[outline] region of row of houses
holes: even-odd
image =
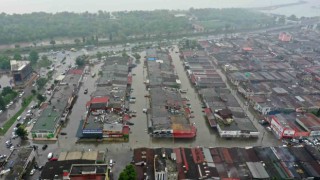
[[[249,179],[316,179],[320,177],[320,166],[318,162],[320,159],[320,152],[310,146],[303,147],[270,147],[226,148],[222,147],[210,148],[203,147],[185,148],[160,148],[154,149],[144,148],[134,149],[133,162],[138,175],[137,179],[152,179],[156,180],[167,179],[234,179],[234,180]]]
[[[319,58],[319,52],[317,48],[320,42],[316,37],[320,34],[313,31],[300,30],[287,33],[267,33],[255,35],[248,37],[236,37],[200,42],[200,45],[205,44],[204,48],[208,54],[213,57],[213,62],[223,70],[229,82],[236,88],[237,92],[245,98],[246,104],[263,116],[271,123],[271,128],[279,138],[286,137],[294,137],[314,135],[317,127],[318,118],[310,114],[299,114],[302,112],[316,112],[320,106],[320,92],[318,67],[320,63]],[[303,125],[307,121],[300,122],[298,116],[309,117],[306,119],[313,119],[314,123],[312,130]],[[294,121],[289,120],[280,120],[276,116],[279,114],[292,114]],[[290,133],[285,135],[283,133],[283,128],[291,125],[292,125]],[[289,37],[283,40],[284,36]],[[280,124],[281,128],[276,128]],[[288,121],[293,123],[285,123]]]
[[[150,104],[150,109],[146,112],[148,121],[148,128],[151,133],[152,137],[162,137],[185,138],[192,138],[196,136],[196,129],[194,125],[190,122],[190,117],[191,111],[189,107],[186,99],[182,98],[179,89],[181,83],[178,77],[175,73],[174,67],[170,56],[167,51],[154,49],[147,49],[146,54],[145,66],[147,70],[147,76],[146,87],[149,91],[148,97]]]
[[[203,103],[203,106],[207,121],[212,128],[216,129],[221,137],[229,138],[234,137],[258,137],[259,133],[246,114],[240,106],[240,105],[227,87],[225,83],[216,69],[212,59],[205,51],[201,50],[182,50],[180,56],[183,61],[184,67],[190,80],[190,81],[196,90]]]
[[[72,108],[74,102],[77,97],[79,88],[83,77],[83,69],[69,69],[65,75],[61,75],[56,79],[57,83],[54,89],[50,90],[50,96],[47,102],[43,104],[40,108],[40,114],[37,119],[31,130],[32,137],[35,139],[48,139],[56,137],[57,134],[60,127],[67,119],[69,113]]]
[[[129,99],[132,80],[131,69],[131,60],[123,57],[111,57],[106,60],[99,73],[99,77],[96,83],[96,90],[90,94],[91,99],[86,104],[86,108],[87,110],[82,121],[82,132],[77,136],[80,138],[90,138],[112,140],[128,140],[130,128],[126,123],[130,119],[130,115],[128,114],[129,108]]]

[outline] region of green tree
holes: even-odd
[[[22,58],[21,54],[17,53],[15,53],[13,57],[14,60],[22,60]]]
[[[133,56],[137,59],[135,60],[140,60],[141,56],[137,53],[134,53]]]
[[[44,102],[46,98],[42,95],[40,93],[39,95],[38,93],[37,98],[40,102]]]
[[[127,54],[125,49],[123,49],[122,53],[122,57],[129,57],[128,54]]]
[[[129,165],[127,165],[125,169],[120,173],[119,180],[135,180],[137,178],[137,174],[135,170],[135,167],[131,164]]]
[[[5,106],[6,106],[5,102],[2,96],[0,96],[0,110],[5,110]]]
[[[76,59],[76,64],[81,67],[85,65],[85,56],[78,56]]]
[[[42,55],[41,58],[42,61],[48,61],[48,56],[46,55]]]
[[[4,87],[1,93],[2,96],[7,96],[5,95],[12,94],[14,92],[12,88],[8,86],[6,87]]]
[[[295,21],[299,19],[293,14],[287,18],[290,20],[292,20]]]
[[[32,64],[36,64],[39,58],[39,56],[38,52],[37,52],[34,50],[32,50],[29,54],[29,59]]]
[[[52,45],[53,49],[54,47],[56,43],[56,42],[53,38],[52,40],[51,38],[50,43]]]
[[[15,133],[22,139],[24,139],[27,135],[28,134],[27,131],[23,125],[20,125],[16,131]]]
[[[76,38],[74,41],[77,46],[81,43],[80,39]]]
[[[43,88],[47,82],[47,79],[45,78],[39,78],[36,82],[38,89],[39,90]]]
[[[35,95],[37,91],[34,89],[32,89],[31,92],[34,96]]]
[[[21,105],[23,106],[27,105],[27,99],[24,97],[22,100]]]
[[[99,50],[96,55],[98,60],[101,60],[102,56],[102,54]]]
[[[9,70],[11,66],[10,65],[10,58],[8,56],[4,56],[0,55],[0,69],[5,70]]]

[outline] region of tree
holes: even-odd
[[[56,43],[54,39],[51,39],[50,43],[53,47],[53,49]]]
[[[119,180],[133,180],[137,178],[137,174],[133,165],[131,164],[129,165],[127,165],[125,169],[120,173]]]
[[[4,56],[0,55],[0,69],[5,70],[6,70],[10,69],[11,65],[10,67],[10,58],[8,56]]]
[[[133,56],[137,59],[135,60],[140,60],[141,56],[137,53],[133,54]]]
[[[42,61],[48,61],[48,56],[46,55],[42,55],[41,58]]]
[[[5,110],[6,105],[4,100],[2,96],[0,96],[0,110]]]
[[[27,131],[23,125],[20,125],[16,131],[15,133],[22,139],[24,139],[27,135],[28,134]]]
[[[38,52],[37,52],[34,50],[32,50],[29,54],[29,59],[32,64],[36,64],[39,58],[39,56]]]
[[[128,54],[127,54],[125,49],[123,49],[122,53],[122,57],[126,57],[125,58],[129,57]]]
[[[32,89],[31,92],[34,96],[35,95],[37,91],[34,89]]]
[[[37,98],[40,102],[44,102],[46,98],[42,95],[40,93],[39,95],[38,93]]]
[[[85,56],[78,56],[76,59],[76,64],[81,67],[85,65]]]
[[[76,38],[74,41],[77,46],[81,43],[80,39]]]
[[[36,82],[38,89],[38,90],[43,88],[47,82],[47,79],[45,78],[39,78]]]
[[[102,54],[99,50],[96,55],[98,60],[101,60],[102,56]]]
[[[22,106],[26,106],[27,104],[27,99],[24,97],[22,100],[21,104]]]
[[[14,45],[16,49],[19,49],[20,47],[20,45],[18,44],[16,44]]]
[[[11,87],[7,86],[8,87],[4,87],[1,94],[3,96],[7,96],[5,95],[12,94],[14,92]]]
[[[287,18],[290,20],[292,20],[295,21],[299,19],[293,14]]]
[[[15,53],[13,57],[14,60],[22,60],[22,56],[18,53]]]

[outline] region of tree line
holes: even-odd
[[[54,14],[41,12],[20,15],[18,14],[9,15],[4,13],[0,14],[0,44],[9,44],[21,42],[33,42],[33,46],[37,46],[37,42],[44,40],[50,40],[50,44],[54,47],[56,38],[75,38],[74,42],[77,44],[83,43],[92,44],[99,41],[100,38],[111,40],[124,40],[134,36],[139,36],[148,37],[156,35],[171,35],[189,32],[193,32],[192,23],[199,21],[208,21],[215,24],[218,20],[233,26],[241,25],[242,27],[259,22],[271,22],[272,18],[263,14],[244,9],[191,9],[187,11],[173,11],[169,10],[114,12],[111,16],[109,12],[100,11],[97,13],[90,13],[86,12],[82,13],[64,12]],[[174,16],[177,14],[183,14],[186,16]]]

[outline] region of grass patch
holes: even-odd
[[[25,102],[22,106],[20,110],[14,115],[3,125],[2,129],[0,129],[0,134],[2,137],[15,122],[16,121],[18,116],[20,116],[23,112],[29,105],[31,103],[34,96],[32,95],[26,98]]]

